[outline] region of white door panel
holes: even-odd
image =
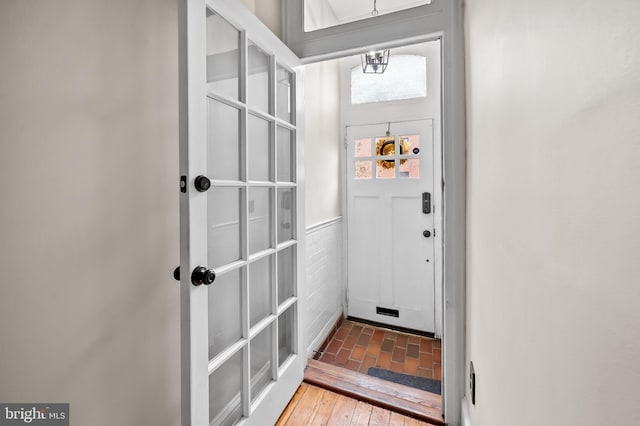
[[[381,297],[380,293],[382,278],[376,269],[370,267],[372,259],[377,259],[380,233],[377,227],[379,215],[378,214],[380,202],[380,197],[359,196],[353,198],[352,207],[353,214],[361,219],[350,224],[349,237],[356,241],[366,241],[370,244],[362,244],[360,248],[349,255],[349,261],[355,270],[360,271],[360,279],[352,281],[349,285],[349,291],[359,295],[358,299],[365,303],[373,304]]]
[[[298,287],[303,276],[297,263],[304,244],[297,239],[304,227],[300,189],[302,158],[295,145],[300,128],[295,125],[301,112],[296,89],[299,60],[248,11],[237,2],[229,0],[180,0],[181,95],[180,166],[182,188],[181,201],[181,304],[183,425],[261,425],[274,423],[302,380],[305,359],[299,324]],[[200,266],[216,274],[213,283],[195,283],[191,273]],[[198,188],[197,181],[209,178],[210,188]]]
[[[350,127],[347,132],[349,142],[347,151],[348,247],[348,312],[350,316],[428,332],[435,332],[434,213],[424,214],[422,207],[422,193],[427,192],[434,195],[433,120],[422,120],[412,122]],[[423,231],[429,231],[432,235],[425,237]]]

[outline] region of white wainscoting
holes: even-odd
[[[307,298],[303,315],[304,339],[308,357],[312,356],[314,351],[318,349],[344,310],[344,293],[345,295],[343,272],[343,229],[342,216],[308,227],[306,231],[306,292]]]

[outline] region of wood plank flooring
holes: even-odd
[[[304,381],[308,383],[373,405],[379,407],[416,418],[435,425],[444,425],[441,413],[442,399],[440,395],[427,392],[366,375],[340,367],[310,359],[305,372]],[[378,419],[378,415],[375,411],[372,417],[383,424],[389,424],[382,420]]]
[[[275,425],[282,426],[317,426],[321,425],[334,426],[341,426],[345,425],[354,426],[405,426],[426,425],[428,424],[414,419],[343,395],[305,383],[302,383],[278,421]]]

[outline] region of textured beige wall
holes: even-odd
[[[56,0],[0,1],[0,200],[0,272],[0,402],[70,402],[72,425],[178,425],[180,412],[179,293],[170,273],[179,261],[178,233],[177,8],[176,0]]]
[[[640,363],[640,220],[640,46],[640,3],[634,0],[583,0],[516,2],[509,0],[467,0],[466,13],[468,132],[468,181],[467,360],[473,360],[477,376],[477,402],[470,409],[472,426],[599,425],[640,425]]]

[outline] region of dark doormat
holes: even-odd
[[[441,382],[436,380],[400,373],[376,367],[370,367],[368,370],[368,375],[393,382],[440,395],[441,393]]]

